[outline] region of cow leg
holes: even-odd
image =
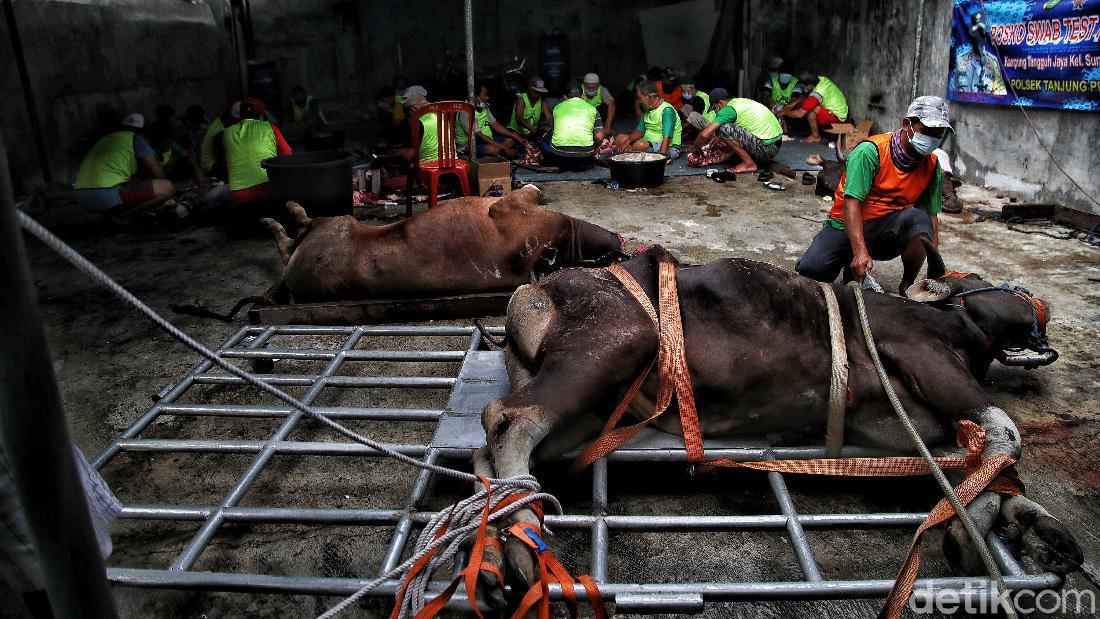
[[[1000,512],[1006,521],[1008,538],[1019,541],[1025,565],[1030,572],[1048,571],[1063,575],[1079,570],[1083,561],[1083,555],[1080,547],[1067,527],[1047,511],[1044,507],[1024,496],[1009,496],[1002,501]]]
[[[911,394],[917,395],[932,408],[940,411],[953,421],[967,419],[980,425],[986,432],[986,443],[983,453],[983,460],[1002,454],[1018,459],[1021,452],[1021,439],[1014,422],[1004,411],[993,405],[980,385],[954,355],[946,351],[919,356],[896,354],[887,353],[899,368],[898,374],[906,377]],[[945,555],[967,573],[983,572],[981,559],[960,521],[955,518],[950,521],[943,542]],[[996,520],[1001,501],[996,493],[984,492],[966,507],[982,536],[986,536]],[[952,380],[942,380],[945,369],[954,368]]]
[[[486,603],[490,608],[497,609],[503,608],[507,602],[503,594],[503,584],[495,573],[488,571],[482,571],[478,583],[478,598]],[[496,476],[492,465],[491,456],[486,445],[474,451],[472,459],[474,474],[486,478],[492,478]],[[496,546],[486,544],[483,551],[483,560],[498,567],[504,565],[504,559],[500,549]],[[491,538],[499,538],[499,527],[494,523],[490,522],[486,527],[486,537]]]

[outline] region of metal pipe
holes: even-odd
[[[729,600],[786,600],[869,599],[885,597],[895,583],[892,579],[813,582],[695,582],[673,583],[604,583],[599,587],[607,601],[624,594],[698,594],[710,601]],[[324,595],[348,595],[357,591],[369,581],[363,579],[287,576],[210,572],[173,571],[133,568],[110,568],[107,576],[115,585],[134,587]],[[978,591],[988,588],[989,581],[985,577],[919,578],[914,584],[914,590],[947,589]],[[1054,574],[1045,573],[1039,575],[1005,576],[1006,589],[1035,591],[1060,587],[1064,579]],[[402,583],[395,580],[381,584],[371,595],[392,596]],[[457,609],[470,608],[461,587],[447,607]],[[427,597],[435,597],[446,585],[446,581],[429,584]],[[550,595],[553,600],[563,600],[559,584],[550,584]],[[577,587],[575,592],[578,599],[587,599],[583,588]]]
[[[781,474],[777,472],[768,472],[768,477],[771,488],[785,519],[786,529],[801,569],[807,581],[818,582],[822,580],[822,576],[800,522],[791,497]]]
[[[63,617],[112,617],[117,616],[82,484],[74,462],[69,432],[41,319],[16,212],[13,191],[3,139],[0,134],[0,298],[5,299],[0,305],[0,389],[0,443],[24,510],[54,616]]]
[[[607,518],[608,490],[608,473],[607,460],[602,458],[594,463],[592,470],[593,477],[592,492],[592,505],[593,521],[591,525],[591,544],[592,558],[591,573],[593,578],[598,582],[603,582],[607,580],[608,565],[609,529]],[[550,526],[556,526],[555,522]]]
[[[264,405],[215,405],[193,404],[171,404],[161,407],[161,413],[166,415],[189,416],[211,416],[235,418],[260,418],[285,417],[293,412],[289,406]],[[313,407],[315,411],[333,419],[342,419],[422,422],[437,421],[445,412],[440,409],[428,409],[336,407]]]
[[[917,11],[917,28],[915,44],[915,52],[914,65],[912,79],[912,85],[910,101],[917,98],[919,90],[919,82],[920,68],[922,57],[922,43],[923,29],[925,0],[919,0]]]
[[[471,105],[475,105],[474,78],[474,58],[473,17],[472,0],[464,0],[465,51],[467,92],[468,97],[467,99]],[[474,160],[476,150],[474,135],[471,133],[468,137],[469,141],[468,148],[468,156],[470,161]],[[473,118],[469,120],[473,123]]]

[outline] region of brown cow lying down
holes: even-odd
[[[504,478],[528,473],[533,463],[554,461],[573,449],[591,443],[631,383],[658,353],[658,336],[643,308],[606,269],[567,269],[515,291],[508,308],[505,353],[513,392],[482,411],[487,445],[474,455],[477,474]],[[818,283],[768,264],[739,259],[721,259],[702,266],[682,266],[676,270],[687,359],[704,436],[779,434],[789,441],[817,442],[825,435],[830,379],[830,337],[825,299]],[[1041,353],[1017,358],[1016,364],[1036,366],[1054,361],[1057,353],[1035,342],[1031,301],[1000,289],[958,298],[954,294],[987,286],[977,275],[944,277],[943,263],[933,249],[929,254],[929,277],[909,290],[918,300],[873,293],[864,294],[873,335],[895,389],[926,443],[941,448],[953,447],[954,423],[965,418],[981,425],[988,434],[984,457],[1002,453],[1020,456],[1021,437],[1010,417],[995,405],[978,382],[996,357],[1012,362],[1004,350],[1035,346]],[[832,283],[840,307],[850,369],[844,436],[847,444],[905,453],[914,449],[890,405],[865,347],[851,288]],[[1065,574],[1080,567],[1082,555],[1070,532],[1044,509],[1027,498],[983,493],[968,508],[985,532],[999,522],[1015,525],[1027,554],[1043,568]],[[676,260],[657,246],[621,263],[657,305],[658,262]],[[981,564],[959,522],[951,522],[944,549],[966,571],[981,572]],[[509,537],[502,558],[512,577],[530,585],[534,575],[531,555],[519,541]],[[657,379],[652,371],[627,414],[643,420],[653,412]],[[675,405],[653,424],[666,432],[683,435]],[[505,602],[495,576],[482,571],[485,597],[497,605]],[[538,527],[535,514],[525,509],[500,522],[499,531],[519,521]],[[1039,300],[1038,331],[1045,332],[1045,305]]]
[[[380,298],[416,298],[480,292],[509,291],[541,275],[566,266],[605,265],[625,258],[621,237],[598,226],[538,206],[539,190],[531,184],[502,198],[461,198],[444,202],[409,219],[379,227],[364,225],[350,216],[311,220],[297,204],[287,204],[298,224],[297,240],[290,239],[282,225],[270,219],[263,220],[275,234],[277,247],[286,267],[281,281],[295,302],[303,303]]]

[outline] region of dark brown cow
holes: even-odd
[[[507,477],[529,473],[532,462],[549,461],[593,440],[628,386],[657,355],[658,336],[643,309],[616,278],[603,269],[567,269],[517,290],[508,307],[506,356],[513,392],[487,406],[482,416],[488,444],[474,456],[479,474]],[[830,338],[825,297],[817,282],[764,263],[727,258],[700,266],[680,266],[676,271],[686,351],[704,436],[779,434],[792,441],[820,440],[825,432],[830,379]],[[864,294],[872,332],[894,387],[923,439],[932,446],[952,446],[955,422],[966,418],[980,424],[989,435],[984,457],[1002,453],[1020,456],[1020,435],[1009,416],[995,406],[978,381],[1005,350],[1031,346],[1040,352],[1020,359],[1021,364],[1042,365],[1056,358],[1043,342],[1045,305],[1035,300],[1040,319],[1035,323],[1030,297],[996,289],[959,298],[953,294],[988,286],[978,277],[943,277],[943,265],[933,248],[929,261],[930,279],[917,284],[910,292],[928,302],[874,293]],[[845,428],[846,444],[903,452],[914,449],[886,398],[863,339],[852,289],[831,283],[840,306],[850,370]],[[1070,533],[1044,509],[1026,498],[984,493],[968,509],[986,532],[998,516],[1018,526],[1030,554],[1042,567],[1064,573],[1080,566],[1081,554]],[[665,250],[655,247],[621,264],[642,286],[656,308],[658,262],[675,260]],[[957,522],[944,544],[965,570],[980,570],[980,563]],[[532,558],[517,540],[509,540],[504,551],[512,575],[531,583]],[[643,420],[653,412],[657,379],[653,372],[627,413]],[[673,434],[683,434],[675,406],[653,425]],[[538,525],[533,512],[521,510],[502,526],[521,521]],[[504,602],[495,582],[484,582],[489,600]]]
[[[531,185],[501,198],[462,198],[444,202],[409,219],[379,227],[363,225],[350,216],[311,220],[298,205],[289,205],[298,223],[298,240],[290,239],[281,224],[269,219],[264,220],[273,232],[285,267],[282,282],[295,302],[301,303],[379,298],[418,298],[477,292],[510,291],[536,277],[565,266],[602,265],[625,258],[621,237],[600,227],[538,206],[539,190]]]

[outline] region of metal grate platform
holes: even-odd
[[[608,513],[608,461],[599,461],[592,467],[591,512],[546,516],[551,530],[583,530],[589,536],[590,572],[620,612],[701,612],[707,600],[816,600],[884,597],[892,585],[892,579],[830,579],[823,576],[806,531],[891,529],[913,532],[926,513],[798,513],[782,473],[766,473],[779,513],[744,515],[729,514],[623,515]],[[178,383],[162,392],[157,402],[92,462],[101,470],[123,452],[253,455],[251,462],[219,505],[199,506],[176,504],[125,504],[122,519],[200,521],[198,530],[175,559],[161,569],[118,566],[108,568],[108,577],[115,585],[154,588],[220,590],[294,594],[343,595],[353,593],[375,575],[364,574],[364,579],[202,571],[192,569],[221,527],[232,522],[382,527],[389,531],[389,542],[379,573],[398,565],[415,530],[434,514],[425,510],[433,474],[418,472],[400,509],[244,507],[241,502],[275,455],[344,456],[377,457],[376,451],[356,443],[288,440],[304,416],[286,406],[206,403],[190,400],[199,385],[239,385],[238,378],[211,370],[212,364],[203,361]],[[403,452],[430,462],[453,462],[467,467],[471,451],[485,442],[479,416],[485,404],[506,394],[509,388],[502,353],[483,350],[480,333],[470,327],[388,327],[248,326],[233,334],[217,351],[221,357],[249,364],[269,383],[304,389],[303,401],[311,405],[328,389],[357,390],[368,398],[379,389],[450,390],[445,408],[318,407],[335,419],[436,424],[432,440],[399,446]],[[612,532],[661,532],[665,533],[756,532],[784,535],[801,571],[801,580],[766,582],[610,582],[608,578],[609,542]],[[141,438],[155,421],[172,417],[283,419],[274,433],[265,440],[234,440],[215,437]],[[610,461],[687,462],[680,438],[648,430],[609,456]],[[707,441],[708,457],[752,460],[824,457],[824,447],[772,447],[766,442]],[[998,537],[990,535],[989,541],[1010,589],[1040,590],[1059,587],[1062,579],[1052,574],[1028,574]],[[456,376],[356,375],[345,370],[355,362],[418,363],[462,363]],[[465,350],[362,349],[358,346],[375,338],[450,338],[467,337]],[[953,577],[919,579],[914,591],[954,590],[972,596],[989,594],[985,578]],[[330,347],[283,347],[272,342],[283,336],[319,337],[343,343]],[[291,360],[318,363],[324,368],[316,374],[278,373]],[[400,583],[392,582],[371,592],[374,596],[391,596]],[[845,457],[881,454],[846,447]],[[450,602],[453,608],[467,608],[461,593]],[[278,504],[289,505],[288,497],[271,497]]]

